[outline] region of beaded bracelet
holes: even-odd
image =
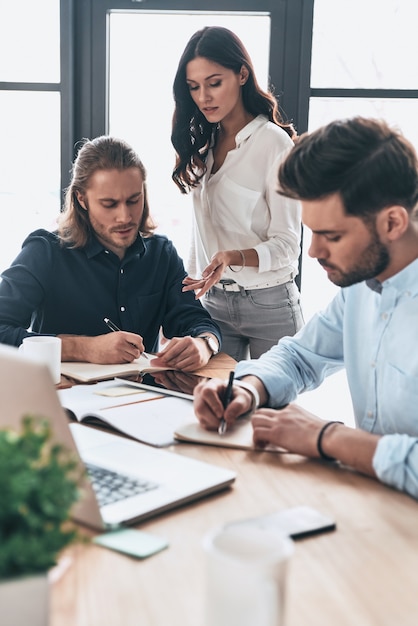
[[[322,446],[322,440],[325,432],[331,425],[336,424],[343,424],[343,422],[339,421],[330,421],[326,423],[325,423],[323,427],[321,429],[318,435],[317,442],[317,450],[321,458],[328,461],[336,461],[336,459],[335,458],[328,455],[323,451]]]
[[[231,271],[235,273],[240,272],[245,266],[245,261],[246,261],[244,253],[243,254],[242,250],[234,250],[234,252],[238,252],[241,256],[242,262],[241,266],[238,270],[234,270],[229,264],[228,266]]]

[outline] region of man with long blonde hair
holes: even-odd
[[[94,140],[84,140],[73,165],[71,182],[66,192],[64,211],[60,217],[57,232],[38,230],[29,235],[13,264],[3,273],[0,288],[0,342],[18,346],[25,337],[35,334],[58,335],[62,340],[62,360],[107,363],[131,362],[144,351],[157,351],[160,331],[170,340],[160,355],[160,365],[189,371],[202,367],[219,348],[221,339],[218,327],[193,294],[182,292],[182,282],[187,273],[171,241],[162,235],[154,234],[155,226],[150,214],[147,195],[145,168],[135,151],[124,140],[102,135]],[[104,322],[105,317],[112,320],[119,332],[111,332]]]

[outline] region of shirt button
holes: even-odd
[[[373,412],[372,411],[368,411],[367,413],[367,417],[371,418],[373,416]]]
[[[122,267],[120,270],[121,275],[122,274],[124,273],[124,269]]]
[[[371,367],[374,368],[376,367],[376,364],[373,360],[371,363]]]
[[[125,311],[125,307],[123,306],[121,306],[120,309],[121,312],[124,312]]]
[[[105,254],[109,254],[109,251],[107,250],[105,250]]]
[[[386,313],[382,313],[381,317],[382,317],[383,320],[386,320],[388,318],[388,314]]]

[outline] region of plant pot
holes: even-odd
[[[0,581],[0,588],[1,626],[48,626],[49,618],[49,590],[47,573],[37,575],[27,576],[11,579],[5,579]]]

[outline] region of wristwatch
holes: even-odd
[[[212,357],[219,353],[219,348],[218,343],[213,337],[206,335],[201,335],[197,337],[200,338],[204,340],[207,344],[209,348],[212,353]]]

